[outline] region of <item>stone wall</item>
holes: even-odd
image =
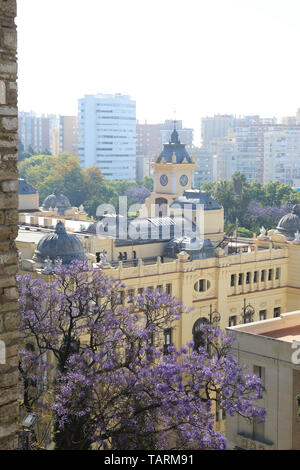
[[[16,52],[17,42],[15,21],[16,11],[16,0],[0,0],[0,450],[17,448],[18,404],[18,339],[19,335],[18,328],[18,294],[15,277],[18,267],[18,259],[16,247],[14,241],[17,235],[18,223],[18,186],[17,163],[17,146],[18,142],[17,129],[18,125],[17,108],[17,67]]]

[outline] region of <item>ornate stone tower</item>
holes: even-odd
[[[193,175],[196,164],[185,148],[185,145],[180,142],[175,125],[169,143],[164,144],[164,148],[160,155],[155,160],[152,164],[154,171],[154,190],[150,197],[146,201],[145,205],[148,211],[148,215],[157,216],[167,215],[169,206],[178,196],[182,195],[184,190],[191,189],[193,180]],[[151,213],[151,205],[155,205],[155,214]]]
[[[16,0],[0,0],[0,450],[17,448],[18,398],[18,343],[19,339],[18,308],[18,295],[15,276],[18,269],[18,259],[16,247],[14,241],[17,235],[18,227],[18,190],[17,157],[18,142],[17,129],[18,125],[17,104],[17,87],[16,83],[17,71],[16,51],[17,45],[15,20],[16,12]]]

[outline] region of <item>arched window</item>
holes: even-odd
[[[138,257],[136,255],[136,251],[133,251],[133,259],[136,259]]]
[[[203,337],[203,333],[201,330],[201,326],[208,323],[208,319],[204,317],[201,317],[194,323],[192,333],[193,334],[194,350],[198,350],[199,347],[204,347],[206,346],[206,342]]]
[[[119,252],[118,260],[121,261],[123,258],[123,256],[121,252]]]
[[[157,198],[155,201],[155,215],[159,217],[167,216],[168,203],[167,199],[163,198]]]
[[[123,259],[126,260],[127,260],[127,252],[124,252],[123,255]]]

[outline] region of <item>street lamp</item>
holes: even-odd
[[[209,322],[210,326],[212,326],[216,327],[220,321],[221,317],[221,314],[215,309],[214,311],[212,308],[212,304],[210,304],[210,311],[208,317],[209,315]],[[207,339],[207,352],[210,356],[211,350],[211,344],[208,338]]]
[[[34,413],[29,413],[25,418],[22,423],[22,426],[24,430],[26,438],[26,450],[29,450],[29,437],[31,432],[34,432],[34,428],[36,423],[38,419],[38,416]]]
[[[253,306],[250,303],[246,304],[246,298],[244,298],[244,305],[242,309],[241,319],[241,323],[243,324],[245,323],[249,323],[253,321],[253,316],[255,312],[255,310]]]
[[[212,308],[212,304],[210,304],[209,320],[209,324],[212,325],[214,324],[215,325],[219,323],[221,318],[221,314],[216,310],[213,311]]]

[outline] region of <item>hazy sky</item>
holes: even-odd
[[[137,101],[137,118],[142,121],[157,122],[173,117],[175,107],[177,118],[184,120],[184,125],[194,127],[197,135],[199,130],[201,117],[215,113],[258,114],[265,116],[293,115],[300,106],[300,66],[299,55],[300,33],[300,0],[72,0],[18,0],[19,68],[19,109],[50,113],[73,114],[77,113],[77,99],[85,94],[97,92],[130,94]]]

